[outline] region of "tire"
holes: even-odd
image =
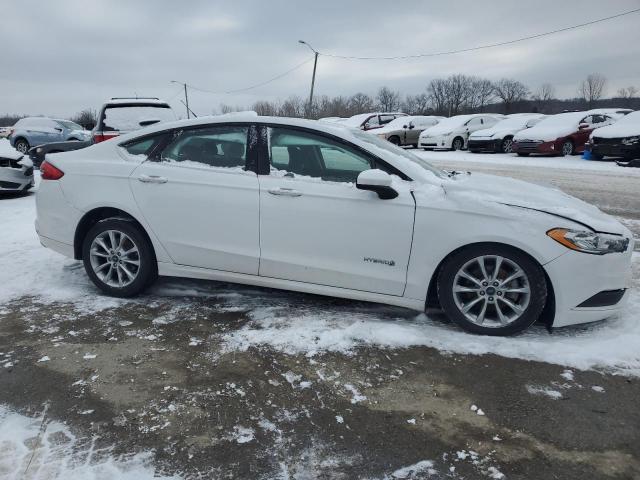
[[[452,142],[452,150],[457,151],[462,150],[464,147],[464,142],[463,138],[459,137],[455,137],[453,141]]]
[[[574,154],[574,146],[572,141],[568,140],[562,143],[561,155],[564,156],[570,156]]]
[[[400,146],[401,142],[400,143],[400,138],[397,136],[392,136],[387,140],[391,143],[397,146]]]
[[[518,153],[516,154],[520,157],[527,157],[531,154],[529,153]]]
[[[449,318],[463,329],[471,333],[494,336],[503,336],[515,334],[525,330],[539,318],[545,306],[547,298],[547,287],[544,272],[539,264],[522,252],[506,245],[490,244],[479,244],[462,249],[448,258],[441,269],[437,279],[437,290],[441,306]],[[484,263],[484,275],[479,263],[481,258]],[[496,265],[500,265],[495,277]],[[522,275],[511,279],[515,275]]]
[[[15,141],[15,149],[19,151],[19,152],[23,154],[27,154],[29,150],[30,146],[27,140],[23,138],[20,138]]]
[[[503,139],[500,149],[501,153],[503,153],[508,154],[513,152],[513,138],[512,136],[508,136]]]
[[[119,297],[130,297],[138,294],[154,282],[157,277],[157,263],[153,249],[149,241],[142,231],[133,221],[123,218],[109,218],[98,222],[90,229],[83,241],[82,251],[85,270],[95,285],[109,295]],[[138,250],[125,256],[126,251],[132,252],[134,247]],[[118,248],[112,248],[114,243],[122,245]],[[126,238],[120,243],[123,233]],[[109,272],[109,278],[104,272]],[[128,274],[134,274],[132,279]]]

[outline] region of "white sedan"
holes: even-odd
[[[368,133],[316,121],[237,114],[161,124],[80,150],[48,156],[41,169],[43,177],[37,195],[37,231],[43,246],[84,262],[87,274],[101,290],[115,296],[137,295],[160,275],[199,278],[271,287],[395,305],[422,311],[428,306],[440,306],[452,320],[470,332],[502,336],[522,331],[539,319],[554,327],[604,319],[620,312],[629,284],[633,240],[629,230],[594,207],[555,190],[514,180],[477,174],[439,171],[414,155]]]

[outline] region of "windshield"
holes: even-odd
[[[369,144],[378,149],[381,149],[388,153],[400,156],[416,164],[439,177],[443,178],[447,176],[445,172],[433,166],[419,157],[401,148],[396,146],[391,143],[376,136],[363,132],[359,130],[351,129],[354,136],[360,140]]]
[[[465,116],[454,117],[446,118],[442,120],[437,124],[438,128],[454,128],[462,125],[472,118],[471,117]]]
[[[576,124],[588,114],[585,112],[573,112],[567,113],[554,115],[546,118],[539,122],[535,127],[560,126],[565,126],[569,125]]]
[[[133,131],[154,123],[171,121],[176,120],[173,112],[169,106],[157,105],[112,105],[104,109],[103,125],[103,129],[109,131]]]
[[[62,125],[66,128],[70,130],[83,130],[83,127],[76,123],[70,121],[60,120],[57,122]]]
[[[520,116],[522,117],[516,117],[510,118],[500,121],[492,127],[495,130],[506,129],[510,129],[522,127],[526,125],[530,120],[537,118],[535,117]]]

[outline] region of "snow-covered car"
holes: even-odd
[[[47,118],[45,117],[27,117],[19,120],[15,124],[9,137],[11,145],[17,150],[23,154],[27,153],[31,147],[52,142],[71,141],[82,141],[90,139],[91,133],[78,124],[68,120]]]
[[[365,131],[380,128],[397,118],[408,116],[407,114],[400,112],[375,112],[369,113],[358,114],[348,118],[336,120],[342,126],[353,128],[357,128]]]
[[[6,138],[10,135],[12,131],[12,127],[0,127],[0,138]]]
[[[439,305],[460,327],[479,334],[502,335],[517,333],[540,319],[554,326],[602,320],[620,312],[629,284],[633,239],[630,230],[595,207],[556,190],[508,178],[438,170],[414,154],[366,132],[309,120],[239,114],[161,124],[77,151],[50,155],[41,167],[41,181],[36,198],[36,229],[42,245],[84,262],[85,271],[98,288],[113,296],[132,296],[144,290],[160,275],[225,281],[396,305],[424,312],[425,307]]]
[[[176,116],[168,103],[157,98],[120,98],[114,97],[104,103],[99,112],[96,126],[93,131],[93,142],[98,143],[126,133],[132,132],[157,123],[176,121]]]
[[[468,145],[468,151],[475,153],[484,152],[507,153],[512,153],[512,143],[514,135],[522,130],[533,127],[536,124],[545,116],[541,114],[522,114],[508,117],[500,121],[490,128],[475,131],[469,136]]]
[[[573,112],[563,113],[546,117],[533,127],[522,131],[514,135],[512,149],[520,156],[527,156],[531,154],[556,155],[567,156],[584,152],[585,145],[594,129],[612,124],[616,121],[617,117],[607,114],[601,113],[597,111]]]
[[[589,141],[592,154],[598,158],[607,157],[620,157],[626,160],[640,159],[640,111],[628,114],[619,120],[614,124],[594,130],[590,137]]]
[[[33,167],[32,162],[21,153],[9,146],[9,143],[5,140],[0,140],[0,192],[25,192],[34,186]]]
[[[445,117],[433,116],[402,116],[393,120],[381,128],[375,129],[372,133],[383,139],[387,140],[396,145],[404,146],[408,145],[417,147],[420,133],[427,128],[437,125]]]
[[[467,115],[459,115],[442,120],[435,126],[424,130],[419,137],[419,148],[426,150],[440,149],[451,150],[461,150],[466,148],[470,134],[478,130],[489,128],[505,117],[503,115],[495,114],[471,114]]]

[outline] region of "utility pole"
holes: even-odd
[[[190,111],[188,99],[187,83],[180,82],[173,80],[172,79],[171,83],[180,84],[178,85],[183,85],[184,89],[185,102],[184,103],[186,108],[187,116],[188,120],[190,117]]]
[[[313,97],[314,91],[315,81],[319,52],[317,51],[311,46],[306,42],[302,40],[299,40],[299,43],[305,45],[314,52],[314,64],[312,78],[310,93],[309,100],[308,111],[308,115],[311,116],[313,109]]]

